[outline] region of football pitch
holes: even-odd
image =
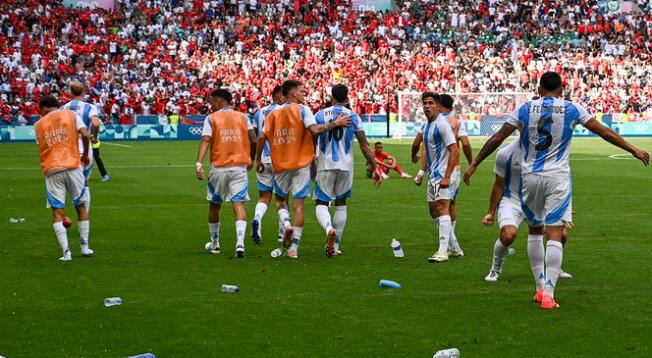
[[[269,257],[276,247],[277,215],[270,209],[263,222],[263,244],[254,246],[247,231],[247,259],[234,259],[235,233],[231,205],[223,205],[221,223],[221,255],[210,255],[203,246],[208,241],[206,183],[195,179],[194,168],[198,142],[136,142],[104,143],[101,152],[112,181],[102,183],[95,168],[91,182],[92,193],[90,246],[96,251],[93,258],[80,257],[76,224],[68,231],[73,261],[59,262],[60,250],[52,229],[50,210],[45,208],[44,180],[40,170],[36,143],[0,145],[0,357],[122,357],[147,352],[163,357],[431,357],[438,350],[457,347],[463,357],[652,357],[652,309],[648,300],[652,294],[652,171],[623,151],[595,138],[574,138],[572,150],[574,229],[565,250],[563,268],[575,278],[559,280],[556,297],[561,309],[543,311],[532,300],[534,288],[526,252],[527,229],[522,225],[513,255],[507,257],[500,282],[488,283],[483,280],[490,267],[493,244],[498,236],[498,227],[484,228],[479,222],[486,212],[493,176],[493,156],[479,168],[470,187],[463,184],[458,201],[457,235],[467,257],[440,264],[429,264],[426,259],[437,249],[436,230],[427,210],[425,186],[419,187],[395,174],[377,190],[365,176],[364,163],[357,147],[353,195],[348,204],[348,222],[340,245],[345,255],[329,259],[324,256],[325,234],[314,218],[314,203],[306,200],[306,222],[298,260]],[[384,150],[395,156],[410,175],[419,169],[408,161],[411,140],[386,141]],[[258,196],[254,171],[250,172],[249,222]],[[400,240],[406,257],[395,258],[389,245],[392,238]],[[395,280],[404,286],[399,289],[379,289],[379,279]],[[123,305],[104,308],[104,297],[122,296]],[[651,138],[630,139],[632,143],[652,152]],[[240,293],[220,293],[222,283],[240,286]],[[485,138],[472,140],[476,153]],[[67,214],[76,221],[73,208],[68,201]],[[27,219],[25,223],[9,223],[10,217]]]

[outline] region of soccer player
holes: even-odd
[[[40,162],[45,179],[46,185],[47,207],[52,208],[53,218],[53,228],[63,253],[59,260],[66,261],[73,260],[69,247],[66,229],[63,224],[66,195],[70,196],[77,213],[82,256],[90,256],[94,253],[89,247],[89,216],[85,206],[85,181],[82,166],[86,167],[90,166],[89,153],[89,138],[85,123],[72,110],[60,109],[60,104],[56,98],[48,95],[41,98],[39,105],[40,110],[43,117],[36,123],[34,128],[40,156]],[[80,136],[82,144],[80,155],[79,140]]]
[[[545,228],[547,239],[547,249],[535,255],[528,253],[532,266],[545,267],[545,274],[536,278],[536,301],[541,302],[541,308],[548,309],[559,307],[554,298],[555,288],[560,273],[563,255],[562,236],[565,225],[572,220],[569,208],[571,201],[571,181],[569,161],[569,150],[574,128],[578,123],[610,143],[629,152],[646,166],[649,166],[649,153],[632,145],[611,129],[601,124],[581,105],[560,99],[563,91],[561,76],[554,72],[546,72],[541,76],[538,91],[542,99],[530,101],[519,106],[497,133],[487,141],[465,173],[464,180],[468,186],[471,177],[483,160],[499,147],[502,142],[517,129],[521,130],[520,149],[520,157],[522,181],[522,209],[531,228]],[[536,239],[542,241],[543,237],[539,235]]]
[[[262,240],[261,229],[262,231],[262,219],[266,212],[271,201],[273,188],[274,174],[272,170],[271,159],[269,149],[269,142],[265,141],[262,157],[262,161],[265,166],[263,172],[257,172],[257,182],[259,189],[259,200],[256,205],[254,217],[252,221],[252,239],[256,244],[260,244]],[[255,114],[253,126],[257,130],[259,134],[264,131],[264,121],[268,114],[285,102],[285,98],[283,97],[282,86],[277,86],[273,89],[272,96],[272,103],[262,108]],[[283,228],[282,222],[279,221],[279,239],[282,240]]]
[[[247,172],[252,168],[252,161],[255,150],[255,133],[251,124],[245,115],[230,108],[232,97],[231,93],[225,89],[217,89],[211,93],[211,105],[214,112],[206,117],[204,121],[203,129],[197,157],[196,174],[199,180],[204,180],[203,162],[210,146],[211,171],[208,178],[207,199],[209,203],[208,223],[211,240],[204,246],[209,253],[217,254],[221,252],[219,240],[220,214],[221,205],[224,201],[231,202],[236,220],[236,257],[241,258],[245,257],[244,239],[246,230],[246,211],[245,202],[249,201]]]
[[[450,95],[444,94],[440,95],[434,94],[434,97],[439,106],[436,110],[437,115],[441,114],[449,121],[453,128],[458,145],[462,147],[466,158],[469,164],[472,162],[472,149],[466,128],[456,116],[449,115],[452,111],[454,100]],[[456,199],[460,190],[460,182],[461,174],[460,170],[459,151],[458,152],[457,165],[455,168],[455,175],[453,176],[456,180],[453,185],[453,198],[450,204],[451,228],[448,253],[449,257],[460,258],[464,257],[464,253],[460,246],[455,232],[456,230],[457,213],[456,208]],[[420,160],[416,154],[423,138],[423,125],[419,131],[421,135],[414,139],[412,150],[412,156],[413,160]],[[427,162],[422,157],[422,167],[415,179],[415,184],[420,185],[423,177],[427,168]]]
[[[99,124],[98,111],[95,105],[83,101],[84,87],[82,83],[78,82],[71,82],[69,86],[72,97],[71,101],[66,104],[61,108],[71,110],[76,113],[77,116],[81,118],[83,122],[90,134],[91,143],[95,144],[98,140]],[[85,204],[87,211],[90,211],[91,195],[89,188],[89,181],[93,166],[91,161],[87,166],[83,168],[83,173],[86,180],[86,195]],[[82,141],[80,137],[79,143],[80,153],[82,150]],[[93,147],[90,147],[90,153],[93,154]]]
[[[423,137],[426,161],[428,169],[428,182],[427,199],[429,206],[429,211],[439,231],[439,249],[428,260],[436,263],[448,261],[449,246],[452,229],[450,211],[451,201],[454,197],[455,183],[460,181],[456,176],[455,168],[459,161],[459,150],[453,127],[446,117],[449,112],[436,114],[447,107],[438,106],[437,95],[431,92],[423,92],[422,97],[423,108],[428,122],[424,124]],[[417,185],[421,184],[422,177],[417,179]]]
[[[524,217],[519,196],[521,179],[521,167],[519,161],[519,140],[515,140],[498,150],[494,167],[495,179],[492,189],[488,213],[482,218],[482,224],[486,226],[493,226],[496,209],[498,210],[498,222],[501,236],[494,243],[492,268],[484,279],[488,282],[496,282],[500,278],[504,261],[510,247],[517,237],[518,229]],[[538,253],[544,252],[543,242],[537,237],[541,235],[540,228],[532,228],[528,242],[528,252],[532,257],[533,266],[531,268],[536,281],[544,271],[538,266],[541,262],[537,258]],[[561,238],[563,246],[567,240],[568,234],[565,228]],[[561,271],[560,278],[572,278],[571,274]],[[566,224],[567,228],[572,228],[572,221]],[[568,210],[572,210],[569,205]]]
[[[390,169],[395,169],[394,170],[401,175],[401,178],[410,179],[412,177],[401,169],[397,162],[396,158],[383,151],[383,146],[381,142],[375,142],[373,154],[374,156],[374,161],[378,166],[381,171],[382,180],[386,180],[389,179],[388,172],[389,174]],[[372,167],[370,164],[367,169],[367,176],[371,178],[373,174]]]
[[[270,153],[274,175],[274,189],[276,196],[279,219],[283,222],[284,229],[283,246],[289,249],[286,256],[294,259],[298,258],[298,248],[302,234],[304,219],[304,201],[310,191],[310,168],[315,152],[313,137],[332,130],[337,127],[348,127],[352,119],[343,113],[334,121],[327,124],[317,124],[312,112],[308,107],[301,104],[304,100],[305,95],[303,84],[296,80],[285,80],[282,91],[287,102],[269,114],[265,119],[264,129],[258,138],[257,145],[257,172],[265,171],[265,165],[262,161],[262,154],[266,139],[270,145]],[[291,191],[293,196],[295,218],[291,224],[287,201]]]
[[[321,134],[317,141],[317,169],[313,199],[316,199],[316,218],[327,234],[326,253],[328,257],[341,255],[340,242],[347,219],[347,198],[351,197],[353,180],[354,162],[352,149],[354,137],[358,139],[360,149],[364,156],[371,165],[375,183],[380,185],[380,174],[377,170],[373,155],[365,134],[360,117],[354,112],[347,108],[349,88],[342,84],[336,84],[331,91],[333,105],[318,112],[315,117],[317,124],[322,125],[333,122],[342,113],[351,118],[351,127],[337,127],[326,133]],[[334,215],[332,219],[327,205],[334,200]]]

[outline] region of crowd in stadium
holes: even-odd
[[[128,124],[135,114],[206,114],[209,109],[207,97],[214,88],[225,85],[235,94],[234,103],[238,110],[252,114],[267,102],[272,88],[287,78],[303,80],[309,91],[308,104],[316,109],[327,103],[330,86],[345,82],[351,87],[354,111],[362,114],[385,113],[388,101],[392,112],[397,112],[396,92],[403,90],[447,92],[534,92],[538,77],[547,70],[561,72],[570,99],[583,103],[593,112],[625,114],[626,121],[652,120],[652,61],[652,19],[647,1],[637,0],[639,7],[631,14],[608,13],[602,1],[577,0],[561,1],[442,0],[396,1],[398,10],[386,13],[354,11],[348,1],[264,0],[181,1],[173,8],[167,0],[117,0],[115,11],[69,9],[56,0],[7,0],[0,5],[0,117],[37,115],[39,97],[52,93],[67,97],[66,84],[74,78],[90,86],[90,101],[96,103],[104,116]]]

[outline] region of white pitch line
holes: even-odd
[[[130,148],[134,146],[124,144],[120,144],[111,142],[102,142],[103,144],[116,146],[123,147],[128,147]]]

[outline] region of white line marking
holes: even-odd
[[[619,154],[610,155],[609,158],[613,159],[626,160],[638,160],[630,155],[630,154],[621,153]]]
[[[102,142],[103,144],[116,146],[123,147],[128,147],[130,148],[134,146],[123,144],[121,144],[109,142]]]

